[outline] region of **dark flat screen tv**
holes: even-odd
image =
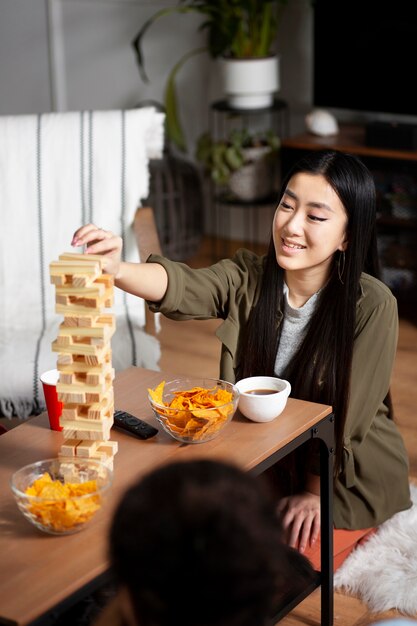
[[[313,59],[313,102],[315,107],[343,109],[356,112],[365,112],[390,114],[394,116],[417,116],[417,92],[415,79],[417,68],[417,20],[414,16],[415,3],[411,0],[396,0],[392,2],[377,0],[314,0],[313,9],[314,20]]]

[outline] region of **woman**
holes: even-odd
[[[274,217],[269,252],[262,258],[247,250],[239,250],[233,259],[225,259],[208,268],[195,270],[152,254],[146,264],[121,264],[121,239],[90,224],[79,229],[74,236],[73,245],[86,245],[87,252],[106,254],[106,271],[115,275],[116,286],[149,300],[152,311],[159,311],[175,319],[223,318],[224,322],[217,332],[222,344],[220,376],[231,381],[253,375],[276,375],[291,381],[293,397],[333,405],[336,419],[336,440],[334,489],[335,569],[339,566],[356,544],[392,515],[411,506],[408,477],[408,460],[401,436],[394,422],[389,389],[398,336],[398,317],[396,301],[388,288],[379,281],[376,239],[376,193],[371,173],[357,157],[332,150],[311,152],[295,166],[283,184],[281,198]],[[295,460],[296,483],[291,482],[291,492],[281,499],[279,507],[289,544],[307,555],[315,566],[319,568],[319,485],[315,450]]]

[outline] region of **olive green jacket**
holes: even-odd
[[[334,524],[336,528],[359,529],[377,526],[395,513],[411,506],[409,487],[407,454],[401,435],[394,422],[387,417],[387,409],[383,402],[389,388],[398,339],[398,317],[396,300],[385,284],[364,273],[360,281],[361,294],[358,300],[352,371],[350,399],[345,429],[344,454],[341,471],[335,481],[334,494]],[[177,320],[219,318],[224,320],[216,333],[222,344],[220,371],[221,378],[234,382],[241,335],[240,330],[247,322],[251,309],[258,299],[265,259],[247,250],[239,250],[233,259],[225,259],[207,268],[197,269],[153,255],[147,261],[163,264],[168,274],[168,288],[164,298],[159,304],[149,303],[151,310]]]

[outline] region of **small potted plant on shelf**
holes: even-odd
[[[260,108],[269,106],[273,99],[273,94],[279,89],[278,74],[278,58],[274,51],[274,46],[281,18],[282,12],[290,0],[178,0],[177,6],[159,10],[144,23],[132,43],[142,78],[147,81],[142,48],[143,39],[150,26],[158,19],[174,12],[184,14],[192,12],[201,14],[203,21],[199,29],[207,34],[207,46],[187,53],[175,64],[168,77],[164,99],[166,115],[167,134],[171,141],[181,150],[186,151],[184,136],[179,119],[175,88],[175,79],[178,72],[186,61],[192,56],[205,51],[214,59],[221,59],[222,73],[225,83],[226,96],[230,96],[229,104],[237,108]],[[253,74],[249,74],[249,62],[255,60],[257,67]],[[245,100],[244,94],[250,92],[252,88],[255,92]],[[242,78],[245,82],[243,93],[239,82]]]
[[[272,131],[251,133],[246,129],[239,130],[234,129],[226,140],[214,141],[209,133],[204,133],[197,142],[196,157],[212,180],[215,186],[217,194],[227,200],[248,202],[268,199],[275,190],[278,171],[278,155],[280,147],[280,138]]]

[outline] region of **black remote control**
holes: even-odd
[[[127,412],[120,410],[114,410],[114,427],[116,427],[126,431],[142,439],[147,439],[154,436],[158,433],[158,429],[152,426],[146,422],[134,416]]]

